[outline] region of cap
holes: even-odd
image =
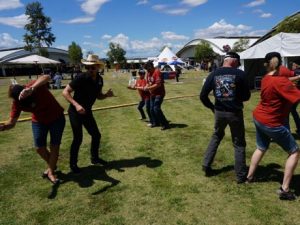
[[[144,75],[146,73],[145,70],[141,69],[138,71],[138,74]]]
[[[238,65],[240,66],[241,65],[240,62],[240,58],[239,54],[238,54],[235,52],[227,52],[225,56],[224,55],[224,59],[227,58],[233,58],[238,60]]]

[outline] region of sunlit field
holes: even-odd
[[[58,224],[107,225],[152,225],[247,224],[300,224],[299,213],[299,200],[292,202],[280,201],[276,193],[282,179],[284,165],[287,155],[280,147],[272,143],[257,172],[257,182],[252,184],[236,184],[233,165],[234,155],[229,129],[226,130],[226,134],[219,148],[213,167],[217,172],[217,176],[205,177],[201,169],[203,155],[213,130],[214,120],[212,112],[201,104],[199,97],[203,79],[208,73],[197,71],[185,71],[178,84],[173,80],[166,80],[166,97],[162,107],[167,119],[171,121],[171,129],[162,131],[158,128],[148,128],[146,122],[138,120],[140,116],[136,108],[139,97],[137,91],[126,89],[130,73],[116,73],[112,71],[104,74],[104,91],[112,87],[116,97],[98,101],[94,105],[94,115],[101,130],[102,135],[100,155],[111,163],[106,167],[90,165],[90,137],[85,131],[78,164],[82,169],[82,173],[76,176],[69,171],[69,150],[72,139],[72,134],[68,118],[63,136],[58,167],[58,176],[63,182],[57,187],[52,187],[51,183],[40,176],[46,166],[34,150],[30,121],[19,122],[14,129],[0,133],[0,225],[24,225]],[[244,113],[246,128],[247,152],[247,165],[255,148],[255,130],[252,120],[252,111],[259,100],[259,91],[253,91],[251,100],[245,103]],[[0,78],[0,121],[8,120],[11,101],[7,96],[7,89],[11,78]],[[298,196],[300,192],[300,171],[298,167],[291,186]],[[67,111],[68,104],[61,95],[62,90],[50,90]],[[26,83],[29,77],[17,77],[18,83]],[[20,118],[28,118],[29,114],[22,113]],[[291,118],[292,132],[296,129]],[[66,79],[62,81],[66,84],[71,80]]]

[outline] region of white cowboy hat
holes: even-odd
[[[105,64],[101,61],[100,61],[98,56],[93,54],[89,54],[87,58],[88,59],[81,59],[81,63],[85,65],[103,65]]]

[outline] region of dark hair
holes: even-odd
[[[22,91],[24,88],[24,86],[20,85],[16,84],[18,85],[11,85],[9,88],[9,97],[13,98],[15,101],[19,102],[22,107],[32,107],[33,102],[34,104],[34,100],[33,96],[29,96],[21,100],[19,100],[19,96]]]
[[[145,65],[144,66],[145,69],[147,70],[153,68],[154,68],[153,61],[149,61],[151,60],[147,61]]]
[[[239,54],[235,53],[237,52],[230,51],[229,53],[228,51],[224,57],[224,59],[228,58],[232,58],[237,59],[239,67],[241,65],[240,61],[240,57]]]
[[[270,52],[268,53],[267,53],[264,59],[265,61],[265,63],[269,64],[270,60],[275,57],[278,58],[278,64],[277,68],[279,68],[279,67],[282,63],[282,61],[281,54],[277,52]]]
[[[145,70],[141,69],[138,71],[138,74],[142,75],[146,75],[144,74],[146,73]]]

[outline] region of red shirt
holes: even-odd
[[[14,100],[12,104],[10,115],[11,118],[18,118],[20,115],[21,111],[30,112],[32,113],[32,121],[34,122],[38,122],[44,124],[49,124],[53,122],[63,115],[64,110],[56,100],[49,90],[48,91],[47,85],[42,85],[44,86],[39,87],[33,92],[32,96],[34,100],[34,103],[29,107],[22,107],[19,102]],[[36,81],[32,81],[25,86],[29,87]]]
[[[162,77],[161,73],[159,69],[155,69],[153,73],[148,73],[147,78],[147,82],[149,86],[153,85],[154,84],[158,84],[159,86],[155,89],[150,91],[151,96],[165,96],[165,92],[164,81]]]
[[[146,100],[150,98],[150,93],[149,91],[145,91],[140,89],[138,89],[138,91],[140,95],[143,100]],[[145,87],[147,84],[147,80],[145,79],[139,79],[136,81],[136,85],[134,86],[139,87]]]
[[[278,71],[279,76],[290,77],[291,77],[295,76],[295,72],[291,70],[290,70],[284,66],[280,66],[279,69],[279,73]]]
[[[261,82],[261,100],[253,112],[253,117],[259,122],[269,127],[274,127],[281,126],[285,125],[285,121],[290,111],[291,106],[296,103],[300,101],[300,92],[295,86],[287,77],[282,75],[278,76],[274,76],[266,75]]]

